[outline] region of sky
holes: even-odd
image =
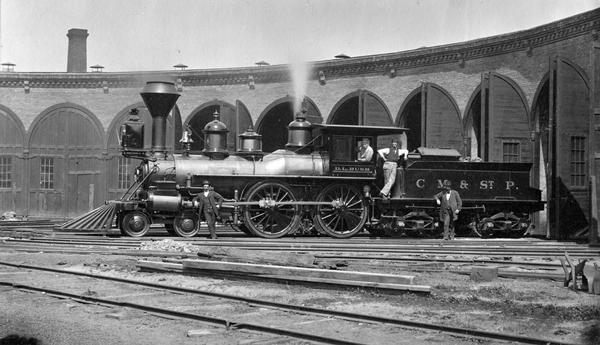
[[[328,60],[341,53],[352,57],[403,51],[452,43],[528,29],[600,7],[600,0],[115,0],[0,0],[0,61],[15,63],[17,72],[66,72],[68,42],[67,31],[71,28],[87,29],[87,65],[104,65],[106,72],[171,70],[175,64],[182,63],[192,69],[208,69],[252,66],[262,60],[274,64]]]

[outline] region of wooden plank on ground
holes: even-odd
[[[373,288],[391,290],[421,292],[431,293],[431,286],[423,285],[401,284],[396,284],[361,281],[356,281],[337,279],[330,279],[311,277],[283,276],[262,275],[260,277],[289,281],[308,282],[320,284],[337,285],[358,287]]]
[[[360,281],[395,284],[413,284],[414,276],[385,274],[379,274],[364,272],[340,271],[282,266],[224,262],[219,262],[204,260],[187,260],[181,260],[185,271],[192,270],[200,270],[221,271],[247,273],[258,275],[271,275],[288,276],[311,277],[329,279],[335,279],[355,281]]]
[[[152,261],[138,261],[136,266],[143,271],[156,271],[163,272],[180,273],[184,273],[183,265],[179,263],[168,263]]]
[[[404,291],[423,292],[428,293],[432,290],[430,286],[406,284],[380,283],[376,282],[322,278],[317,277],[295,276],[272,275],[266,274],[258,274],[245,272],[225,271],[220,271],[220,274],[234,274],[239,277],[248,276],[263,279],[271,279],[290,282],[296,282],[301,283],[305,282],[318,284],[354,287],[373,288],[387,290]],[[145,271],[181,273],[185,272],[198,274],[211,272],[214,270],[185,270],[183,264],[148,261],[138,261],[137,266],[141,269]]]
[[[310,254],[303,254],[283,252],[247,250],[227,247],[215,247],[201,247],[198,251],[198,256],[218,259],[230,262],[242,262],[260,264],[266,264],[286,266],[305,267],[315,267],[315,256]]]

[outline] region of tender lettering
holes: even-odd
[[[463,189],[468,189],[469,187],[469,183],[465,180],[461,180],[459,188],[465,190]]]
[[[510,180],[509,180],[507,181],[506,182],[506,190],[510,190],[515,186],[515,182]]]
[[[416,182],[417,189],[418,188],[423,189],[425,186],[425,180],[423,179],[418,179]]]
[[[480,189],[494,189],[494,181],[492,180],[484,180],[480,181]]]

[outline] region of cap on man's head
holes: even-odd
[[[399,140],[397,138],[393,138],[391,142],[394,143],[399,143]]]
[[[449,188],[453,185],[452,184],[451,181],[447,180],[445,180],[443,184],[444,187]]]
[[[368,138],[362,138],[362,141],[364,142],[368,142],[371,140]]]
[[[211,185],[210,181],[206,180],[205,179],[202,183],[202,185],[209,185],[210,186]]]

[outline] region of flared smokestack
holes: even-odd
[[[149,81],[140,94],[143,99],[150,114],[153,119],[152,130],[152,152],[156,153],[161,152],[166,152],[166,121],[169,113],[174,106],[179,96],[173,83],[169,82],[155,81]]]
[[[86,43],[88,35],[88,31],[85,29],[69,29],[67,36],[69,38],[68,51],[67,72],[85,73],[87,70],[87,48]]]

